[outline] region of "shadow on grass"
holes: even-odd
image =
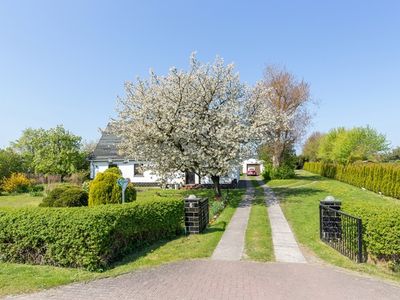
[[[304,197],[304,198],[323,193],[327,193],[324,190],[316,188],[311,188],[305,187],[299,188],[295,188],[275,187],[277,188],[272,188],[274,192],[277,196],[280,196],[280,201],[283,202],[287,201],[288,199],[281,197],[293,196]],[[293,199],[289,201],[293,202]],[[299,201],[301,201],[300,198]]]

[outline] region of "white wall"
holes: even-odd
[[[160,181],[160,178],[150,170],[146,170],[143,172],[143,176],[134,176],[134,164],[137,162],[131,161],[127,162],[117,161],[119,162],[113,161],[112,163],[118,166],[121,171],[124,178],[128,178],[134,183],[154,183]],[[91,175],[93,179],[99,172],[103,172],[108,169],[109,163],[107,162],[97,162],[95,161],[91,163]],[[229,174],[220,178],[220,183],[224,183],[228,184],[232,182],[233,178],[239,181],[240,177],[240,167],[233,169]],[[185,182],[185,174],[182,172],[177,172],[174,177],[170,178],[168,181],[169,184],[175,184],[173,183],[184,184]],[[201,178],[201,184],[212,184],[211,177],[205,176]],[[200,183],[199,176],[195,174],[195,183],[198,184]]]

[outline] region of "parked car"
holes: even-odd
[[[250,176],[257,176],[257,174],[256,170],[252,169],[248,169],[250,170],[247,170],[247,175]]]

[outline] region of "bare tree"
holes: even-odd
[[[285,151],[292,148],[298,143],[305,133],[305,131],[310,122],[311,116],[308,109],[308,105],[310,100],[309,84],[303,80],[299,81],[290,73],[283,68],[272,67],[270,66],[265,69],[264,77],[254,88],[250,102],[253,114],[252,118],[256,124],[261,129],[259,133],[261,137],[261,141],[267,142],[272,152],[271,154],[273,167],[279,167],[282,163]]]

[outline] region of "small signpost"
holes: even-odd
[[[125,191],[129,183],[129,179],[125,178],[119,178],[117,181],[118,185],[122,188],[122,202],[124,205],[125,201]]]

